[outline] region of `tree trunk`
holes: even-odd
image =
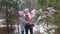
[[[11,26],[11,32],[13,28],[12,27],[12,23]],[[10,33],[12,34],[12,32]]]
[[[58,25],[58,31],[59,29],[59,23]]]
[[[47,28],[48,26],[48,21],[47,23]]]
[[[7,1],[6,4],[6,16],[7,28],[7,34],[9,34],[9,27],[8,16],[7,4]]]
[[[18,34],[20,34],[19,31],[19,21],[17,25],[18,29]]]

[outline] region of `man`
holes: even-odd
[[[24,12],[25,20],[29,22],[29,23],[26,23],[25,26],[25,30],[26,34],[28,34],[28,30],[30,30],[30,34],[33,34],[33,28],[31,27],[30,29],[31,24],[30,26],[29,17],[30,13],[29,14],[29,9],[28,8],[24,10]]]

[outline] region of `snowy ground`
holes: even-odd
[[[52,28],[57,28],[57,26],[53,24],[54,25],[50,24],[49,24],[47,28],[46,24],[44,25],[45,24],[41,24],[39,25],[35,25],[33,28],[33,33],[36,34],[36,32],[47,34],[49,33],[44,32],[48,30],[46,29]],[[14,33],[17,33],[18,32],[18,28],[17,25],[14,25],[16,28]],[[21,34],[21,28],[19,24],[19,31]],[[7,25],[0,25],[0,27],[5,27]],[[49,32],[55,32],[55,30],[53,29],[53,30]],[[29,32],[29,34],[30,34],[30,33]]]
[[[54,29],[57,28],[57,26],[53,24],[51,25],[51,24],[48,25],[48,28],[46,24],[44,25],[44,24],[36,25],[33,27],[33,33],[36,34],[36,32],[47,34],[45,31],[47,31],[47,29],[52,29],[52,31],[49,32],[55,32],[55,30]],[[15,33],[18,32],[18,28],[17,25],[14,26],[16,27]],[[19,30],[21,34],[21,28],[19,24]],[[30,31],[29,34],[30,34]],[[52,29],[53,28],[53,29]]]

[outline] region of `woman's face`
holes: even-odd
[[[19,15],[22,17],[24,17],[24,14]]]

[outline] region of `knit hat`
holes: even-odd
[[[22,11],[17,12],[20,14],[18,15],[23,15],[25,13]]]
[[[29,9],[27,8],[25,9],[23,10],[25,11],[29,11]]]

